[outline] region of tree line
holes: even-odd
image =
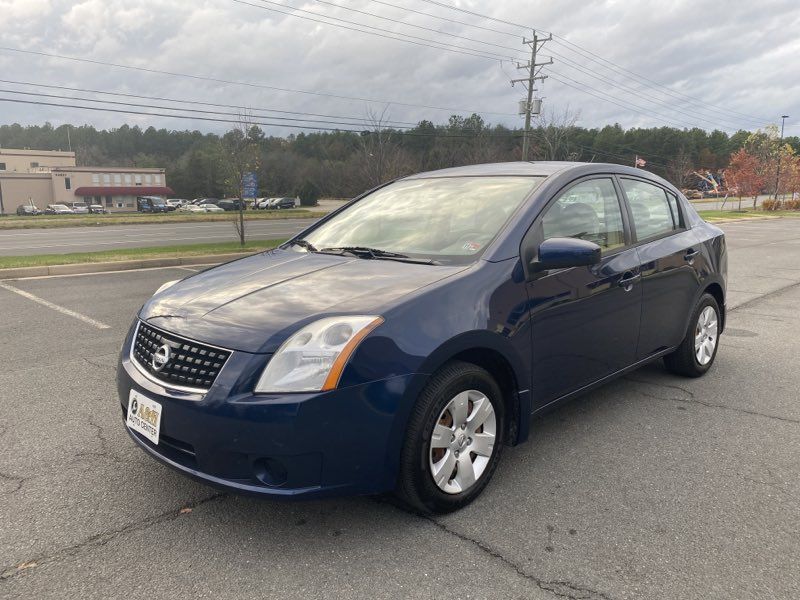
[[[0,147],[76,151],[79,166],[114,166],[165,167],[169,185],[180,198],[238,196],[240,191],[239,173],[245,168],[257,171],[261,196],[297,196],[312,203],[318,196],[348,198],[383,182],[409,173],[477,163],[520,160],[523,130],[488,124],[477,114],[467,117],[453,116],[441,124],[421,120],[414,128],[400,130],[385,126],[375,118],[367,132],[333,131],[292,134],[286,137],[270,136],[244,118],[241,125],[224,134],[124,126],[102,131],[88,125],[0,125]],[[792,155],[800,150],[800,137],[789,137],[780,145],[775,127],[754,134],[743,130],[730,135],[726,132],[664,127],[625,129],[617,124],[592,129],[575,125],[576,115],[543,116],[532,132],[531,159],[605,162],[632,165],[637,155],[647,162],[645,168],[666,178],[681,188],[696,187],[695,171],[718,173],[729,167],[731,156],[743,149],[761,160],[762,191],[770,187],[768,172],[778,147]]]

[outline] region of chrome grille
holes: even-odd
[[[131,353],[139,366],[153,378],[164,383],[206,390],[211,387],[230,355],[230,351],[189,340],[153,327],[143,322],[140,322],[135,336]],[[168,362],[159,370],[153,366],[153,355],[162,345],[167,345],[170,349]]]

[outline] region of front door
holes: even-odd
[[[597,265],[546,271],[533,275],[527,285],[532,327],[532,384],[534,409],[590,384],[635,362],[642,298],[638,253],[631,247],[627,216],[622,209],[614,178],[607,176],[579,180],[551,201],[526,236],[526,243],[540,244],[545,239],[556,237],[573,237],[596,242],[602,249],[601,262]]]

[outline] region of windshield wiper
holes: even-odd
[[[323,253],[342,254],[351,254],[359,258],[395,260],[406,262],[411,262],[425,264],[438,264],[432,259],[412,258],[407,255],[380,249],[360,246],[347,246],[345,247],[329,247],[320,249],[319,252]]]
[[[409,258],[407,255],[391,252],[384,250],[361,246],[346,246],[344,247],[329,247],[321,249],[320,252],[341,253],[349,253],[360,257],[365,256],[371,258],[375,258],[379,257],[384,258]]]
[[[291,240],[290,244],[299,246],[305,249],[310,252],[317,252],[317,249],[311,243],[304,239],[300,238],[300,239]]]

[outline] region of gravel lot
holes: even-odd
[[[188,480],[152,460],[136,448],[123,429],[114,385],[116,353],[135,310],[162,282],[189,274],[185,268],[1,282],[0,289],[0,499],[0,598],[52,599],[75,598],[364,598],[781,599],[800,598],[800,370],[797,366],[800,292],[800,223],[792,219],[726,224],[730,251],[729,321],[714,369],[699,381],[672,377],[655,363],[534,421],[530,441],[507,452],[491,485],[477,502],[457,514],[429,519],[410,514],[381,499],[365,498],[286,504],[229,496]]]

